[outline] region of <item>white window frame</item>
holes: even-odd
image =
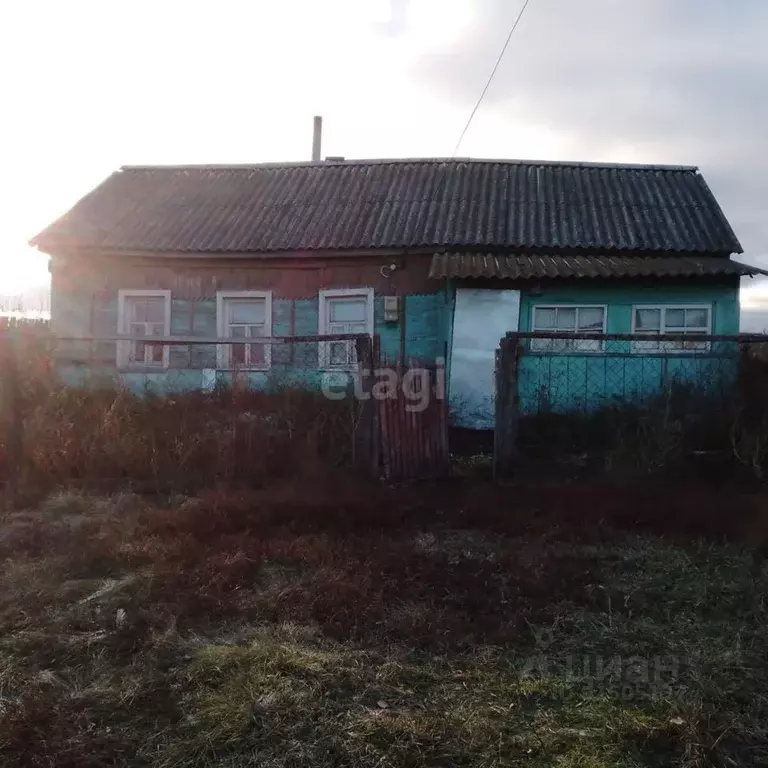
[[[127,313],[127,305],[129,300],[133,298],[163,298],[165,302],[163,324],[164,322],[163,336],[170,336],[171,320],[171,291],[155,289],[119,289],[118,294],[118,330],[120,335],[129,335],[130,318]],[[117,348],[117,364],[119,368],[162,370],[169,368],[170,358],[170,344],[163,344],[162,363],[139,363],[130,361],[131,341],[118,341]]]
[[[537,309],[576,309],[576,325],[578,329],[578,312],[585,309],[589,310],[600,309],[603,313],[603,321],[602,328],[598,333],[605,334],[607,328],[608,304],[558,304],[548,303],[533,305],[531,309],[530,322],[531,332],[552,332],[568,334],[589,333],[589,331],[583,331],[564,329],[555,330],[551,329],[538,329],[535,325],[536,313]],[[543,354],[600,354],[605,352],[605,341],[600,341],[596,349],[580,349],[575,346],[571,349],[558,350],[536,349],[536,342],[557,341],[553,340],[531,338],[530,345],[532,352]],[[591,340],[581,339],[574,339],[575,343],[581,341],[592,344]]]
[[[218,291],[216,297],[217,335],[221,338],[229,338],[229,324],[227,320],[225,303],[228,299],[243,300],[263,300],[265,304],[265,338],[272,338],[272,291],[263,291],[247,290],[245,291]],[[217,349],[217,365],[219,369],[232,370],[231,357],[232,344],[218,344]],[[240,366],[240,370],[267,370],[271,368],[271,344],[267,344],[265,350],[265,362],[260,365],[250,365]]]
[[[651,334],[681,333],[681,331],[666,331],[666,311],[671,310],[707,310],[707,326],[700,326],[696,332],[711,335],[714,309],[713,304],[686,304],[669,303],[665,304],[644,304],[632,306],[632,334]],[[655,342],[632,341],[631,346],[631,351],[636,354],[687,354],[708,351],[710,347],[709,342],[703,342],[699,348],[693,349],[684,349],[667,345],[662,342],[655,348],[650,348],[645,345],[656,344]],[[638,310],[660,310],[660,328],[658,332],[638,331],[636,325],[636,314]],[[671,345],[679,342],[670,342]],[[696,334],[692,332],[694,339]]]
[[[374,332],[374,289],[370,287],[361,287],[359,288],[329,289],[319,291],[319,320],[318,325],[319,335],[329,335],[329,325],[328,321],[329,309],[329,301],[339,298],[364,297],[366,301],[366,333],[372,337]],[[329,342],[320,342],[319,355],[320,369],[334,371],[350,370],[356,367],[352,365],[330,365],[330,359]]]

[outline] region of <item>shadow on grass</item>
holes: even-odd
[[[7,519],[0,534],[3,588],[0,599],[0,763],[11,766],[245,766],[473,766],[531,765],[596,766],[756,764],[766,757],[766,627],[765,602],[749,578],[746,553],[737,546],[684,538],[686,524],[664,520],[664,509],[643,515],[628,489],[600,495],[597,489],[497,489],[463,485],[375,492],[363,485],[309,490],[285,487],[250,493],[153,500],[127,495],[105,498],[63,494]],[[665,679],[653,677],[657,657],[667,658]],[[677,538],[649,534],[662,521]]]

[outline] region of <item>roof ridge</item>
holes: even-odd
[[[120,166],[120,171],[181,170],[249,170],[265,168],[332,167],[375,165],[465,163],[499,165],[520,165],[534,167],[540,166],[607,169],[620,169],[648,171],[687,172],[699,172],[699,166],[662,164],[622,163],[550,160],[537,160],[460,157],[450,158],[432,157],[430,158],[390,158],[354,159],[315,161],[309,160],[235,164],[162,164],[158,165],[144,164]]]

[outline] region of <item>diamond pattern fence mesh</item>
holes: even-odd
[[[768,435],[764,407],[768,398],[764,336],[714,336],[702,334],[641,334],[539,333],[510,334],[502,340],[497,359],[496,388],[496,473],[507,474],[520,463],[533,458],[549,461],[578,458],[600,461],[603,468],[616,462],[621,451],[638,454],[630,460],[651,468],[672,465],[679,457],[710,454],[752,465],[753,471],[764,461],[761,429]],[[759,449],[742,443],[758,440]]]

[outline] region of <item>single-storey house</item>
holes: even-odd
[[[122,167],[31,241],[51,258],[53,332],[61,337],[113,336],[117,334],[200,337],[291,336],[337,333],[376,333],[383,356],[446,361],[454,424],[478,428],[491,427],[494,351],[507,331],[698,333],[735,334],[739,331],[739,278],[761,272],[730,258],[742,248],[701,173],[694,167],[461,159],[336,160],[239,166]],[[223,377],[234,361],[204,347],[176,356],[172,347],[100,345],[99,365],[110,367],[128,380],[137,371],[158,381],[170,371],[184,370],[186,386],[204,386],[212,371]],[[564,346],[586,360],[598,359],[603,348],[590,340]],[[258,373],[275,360],[257,353],[236,363]],[[349,355],[342,350],[323,366],[349,367]],[[565,347],[540,345],[538,355],[558,356]],[[640,357],[650,350],[632,349]]]

